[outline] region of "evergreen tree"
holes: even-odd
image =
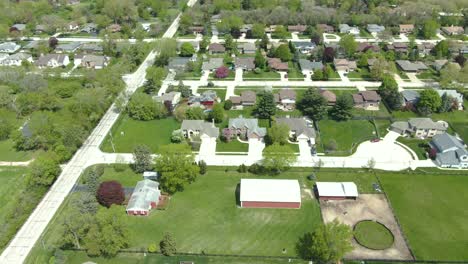
[[[337,97],[336,103],[330,111],[330,116],[335,120],[340,121],[344,121],[348,120],[352,117],[353,101],[350,95],[342,94]]]
[[[269,119],[276,114],[276,105],[274,100],[274,96],[271,92],[265,91],[260,96],[254,111],[257,116],[262,119]]]
[[[317,89],[313,88],[309,88],[305,93],[303,97],[297,104],[298,109],[302,111],[303,114],[311,118],[312,120],[317,121],[321,120],[327,113],[327,102],[325,98],[319,93]]]
[[[173,237],[170,233],[166,232],[164,235],[164,236],[160,243],[160,249],[162,254],[166,256],[172,256],[176,253],[177,249],[176,250],[176,245],[175,241]]]

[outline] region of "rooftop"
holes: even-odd
[[[301,197],[300,186],[298,180],[274,179],[241,179],[240,188],[240,201],[247,201],[270,202],[301,202]]]

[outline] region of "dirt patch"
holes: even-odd
[[[390,230],[394,236],[394,243],[392,247],[382,250],[372,250],[361,246],[353,239],[353,244],[354,250],[344,257],[351,259],[384,259],[407,260],[413,260],[412,256],[403,238],[402,233],[398,226],[394,216],[384,195],[380,194],[362,194],[355,200],[343,200],[321,201],[320,204],[323,218],[326,223],[333,221],[335,219],[352,227],[359,222],[365,220],[371,220],[380,222]]]

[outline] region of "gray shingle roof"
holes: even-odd
[[[447,130],[443,123],[439,122],[434,122],[432,119],[428,118],[410,118],[408,122],[411,128],[412,127],[413,127],[417,129],[431,129],[440,130],[444,131]]]
[[[266,128],[260,127],[258,125],[258,119],[248,118],[238,117],[240,118],[233,118],[229,120],[229,128],[241,129],[246,128],[248,132],[248,137],[253,134],[257,134],[258,136],[262,137],[266,135]]]
[[[218,137],[219,135],[219,130],[213,123],[202,120],[183,120],[181,127],[182,130],[187,130],[200,131],[200,135],[205,134],[211,137]]]
[[[448,166],[458,166],[461,162],[462,157],[468,156],[468,152],[464,146],[462,142],[455,137],[446,133],[434,136],[431,142],[431,146],[435,147],[437,151],[436,161],[441,165]]]
[[[419,92],[414,90],[404,90],[402,93],[402,95],[405,101],[408,102],[417,102],[419,100],[420,96]]]
[[[57,45],[56,50],[68,52],[73,52],[77,50],[81,45],[81,43],[79,42],[71,42],[69,43],[65,43]]]
[[[415,62],[411,62],[407,60],[396,60],[397,65],[404,71],[414,71],[427,70],[428,68],[424,63],[419,61]]]
[[[299,62],[301,70],[306,71],[314,71],[319,69],[323,69],[323,63],[320,61],[311,61],[304,59],[300,59]]]
[[[310,125],[308,125],[308,124],[304,118],[277,118],[276,121],[279,124],[286,124],[290,129],[290,130],[295,132],[297,136],[304,135],[308,137],[309,138],[315,138],[316,134],[314,128]],[[313,123],[308,123],[311,124]]]
[[[435,135],[432,140],[432,144],[436,147],[438,151],[443,152],[452,148],[455,148],[464,149],[464,146],[462,142],[455,137],[447,133],[442,133],[444,134]]]
[[[207,62],[203,62],[202,66],[202,70],[214,70],[222,66],[223,66],[224,62],[223,63],[223,58],[209,58],[211,59]]]

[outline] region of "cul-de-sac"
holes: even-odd
[[[468,263],[468,0],[459,0],[7,0],[0,0],[0,197],[0,264],[300,264],[332,264]]]

